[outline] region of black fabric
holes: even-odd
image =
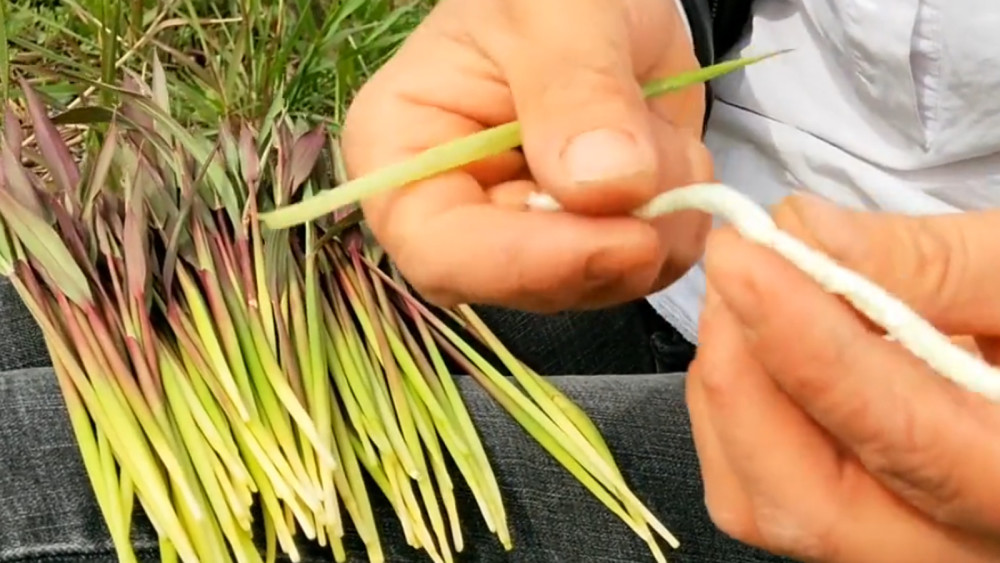
[[[20,299],[16,291],[7,278],[0,276],[0,372],[29,368],[45,367],[51,364],[40,330],[29,312]]]
[[[710,0],[710,12],[714,52],[719,55],[724,54],[730,50],[742,36],[746,26],[750,19],[751,8],[754,0]]]
[[[754,0],[682,0],[693,36],[696,55],[702,67],[713,64],[717,58],[730,50],[741,37],[750,18],[750,11]]]
[[[713,41],[712,16],[708,0],[681,0],[683,5],[691,32],[694,45],[695,54],[701,66],[709,66],[715,62],[715,51]]]
[[[695,54],[702,68],[716,63],[717,57],[729,51],[741,37],[750,17],[750,10],[753,0],[681,0],[688,20],[694,45]],[[711,115],[714,98],[710,82],[706,87],[706,107],[704,119],[706,126]]]
[[[491,307],[476,307],[477,312],[515,356],[539,373],[545,375],[584,375],[674,373],[685,372],[695,356],[695,347],[687,341],[643,299],[615,307],[592,311],[575,311],[549,315],[542,315]]]
[[[653,563],[645,543],[550,456],[471,378],[459,376],[456,380],[499,482],[515,549],[506,553],[485,524],[463,478],[454,472],[455,494],[467,548],[455,559],[459,563]],[[116,561],[108,533],[84,469],[54,375],[47,369],[0,372],[0,563],[112,563]],[[587,412],[602,433],[625,478],[638,497],[682,542],[679,551],[666,550],[670,563],[782,563],[788,561],[748,547],[725,536],[712,524],[704,504],[704,493],[684,400],[684,375],[654,375],[560,376],[550,380]],[[387,563],[423,563],[431,560],[408,546],[390,504],[368,483]],[[158,563],[155,533],[140,509],[136,512],[131,538],[140,562]],[[330,551],[300,537],[301,563],[333,563]],[[362,543],[348,522],[345,544],[350,563],[368,562]]]
[[[785,561],[729,539],[712,524],[704,504],[704,493],[685,403],[685,376],[681,373],[642,374],[683,371],[694,351],[644,300],[601,311],[540,315],[500,309],[479,309],[489,325],[525,360],[544,373],[559,374],[549,378],[594,420],[633,491],[682,542],[679,551],[667,551],[671,561],[686,563],[781,563]],[[0,563],[111,563],[116,560],[104,521],[94,498],[55,377],[50,368],[16,369],[0,368]],[[462,563],[624,563],[652,561],[646,545],[534,441],[471,377],[455,377],[501,486],[515,549],[506,554],[477,513],[476,502],[459,476],[453,473],[466,548],[456,560]],[[0,284],[0,358],[5,366],[46,364],[43,342],[8,283]],[[387,562],[417,563],[429,560],[408,546],[389,503],[376,492],[371,497]],[[130,535],[140,562],[159,562],[154,531],[139,509]],[[333,561],[328,550],[303,540],[301,563],[324,563]],[[367,561],[359,537],[347,526],[346,548],[351,563]]]

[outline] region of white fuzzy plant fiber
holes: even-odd
[[[634,212],[637,217],[650,218],[680,210],[695,209],[722,217],[734,226],[743,237],[774,250],[813,279],[827,292],[842,296],[870,320],[885,329],[888,337],[895,340],[911,353],[926,362],[934,371],[967,390],[980,394],[993,401],[1000,401],[1000,371],[954,343],[901,301],[870,280],[838,264],[824,254],[809,247],[784,231],[780,230],[767,212],[750,199],[734,189],[720,183],[706,183],[687,186],[663,193]],[[561,207],[550,195],[535,193],[528,197],[528,207],[542,211],[558,211]]]

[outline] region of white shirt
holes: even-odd
[[[794,50],[713,82],[716,99],[705,140],[715,159],[717,178],[768,207],[797,190],[808,190],[843,205],[911,214],[935,214],[1000,206],[1000,0],[756,0],[747,34],[729,56],[746,56],[790,48]],[[700,263],[672,286],[648,298],[655,308],[688,339],[695,343],[705,283],[704,269]]]

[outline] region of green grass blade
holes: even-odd
[[[386,167],[296,203],[261,214],[261,220],[272,229],[287,228],[308,222],[329,214],[346,205],[352,204],[386,191],[401,187],[515,148],[521,144],[521,131],[519,122],[510,122],[429,149],[401,162]],[[749,57],[723,63],[670,78],[656,81],[649,86],[649,95],[657,96],[705,81],[760,61],[775,54],[770,54],[762,57]]]
[[[10,53],[8,43],[7,25],[10,20],[9,16],[10,8],[8,0],[0,0],[0,102],[6,107],[6,103],[10,98]]]

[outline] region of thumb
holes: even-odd
[[[687,146],[700,141],[691,133],[664,134],[657,129],[671,127],[665,120],[655,117],[644,98],[637,75],[642,67],[653,66],[667,49],[692,49],[685,37],[685,32],[673,2],[582,0],[513,0],[513,4],[530,3],[531,16],[519,20],[521,39],[502,63],[522,128],[523,149],[529,166],[538,186],[555,197],[567,211],[588,214],[624,214],[641,205],[661,191],[663,159],[659,155],[673,155],[669,159],[683,161],[678,166],[692,168],[686,160],[704,161],[701,152]],[[662,39],[662,46],[642,36],[644,29],[657,27],[660,34],[673,35],[674,39]],[[659,19],[656,26],[648,22],[636,27],[626,12],[642,8],[643,18]],[[691,68],[698,67],[692,51],[689,56]],[[679,72],[680,68],[661,72]]]
[[[1000,257],[1000,211],[971,212],[931,216],[909,216],[877,212],[862,212],[844,209],[813,196],[793,196],[782,202],[773,212],[780,227],[812,244],[845,266],[867,277],[898,297],[942,330],[954,334],[1000,335],[1000,297],[997,293],[1000,277],[996,265]]]

